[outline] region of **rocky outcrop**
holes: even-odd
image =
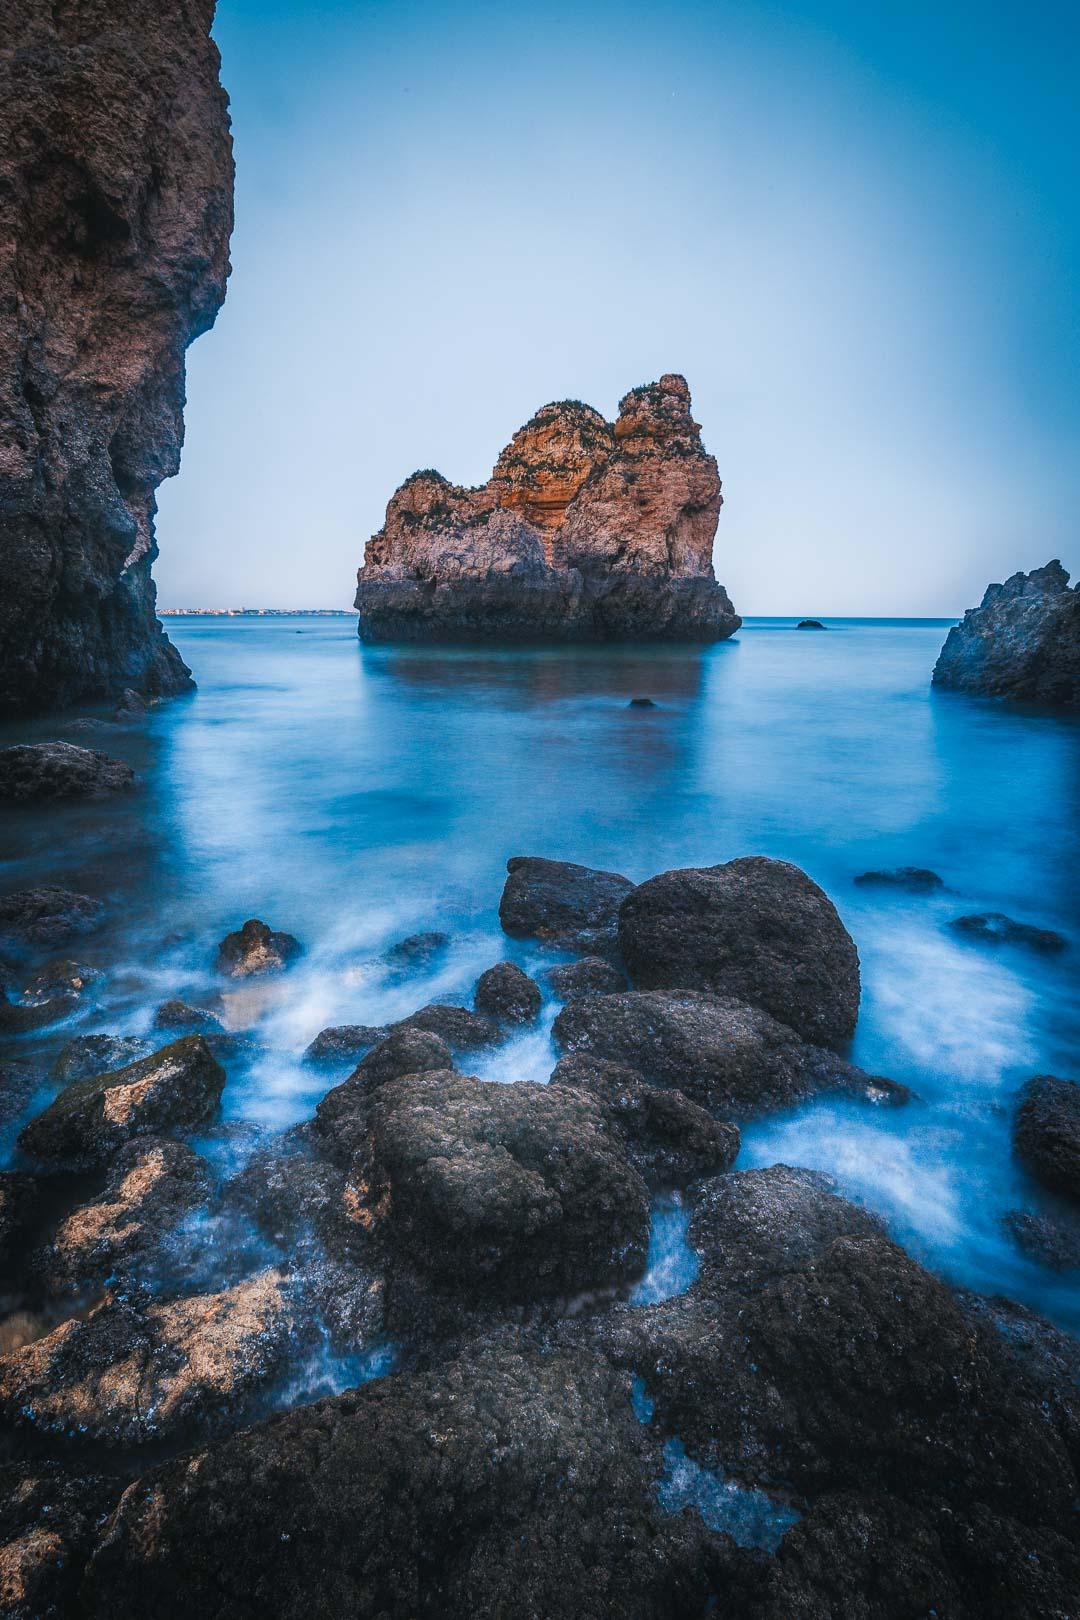
[[[0,421],[0,712],[19,713],[119,695],[127,688],[160,695],[190,686],[189,672],[156,621],[153,578],[155,488],[178,470],[183,428],[185,348],[212,323],[225,294],[232,215],[232,158],[226,97],[218,81],[219,54],[209,35],[214,0],[106,0],[63,6],[30,0],[7,13],[0,70]]]
[[[598,950],[613,947],[619,907],[633,886],[628,878],[616,873],[586,867],[573,863],[531,856],[513,856],[507,862],[508,875],[500,901],[499,916],[504,931],[514,937],[535,938],[562,949]]]
[[[86,749],[60,740],[42,743],[13,746],[0,750],[0,799],[15,802],[32,802],[77,798],[98,798],[133,787],[135,774],[129,765],[101,751]]]
[[[1028,574],[1018,572],[1002,584],[989,584],[980,606],[966,612],[961,623],[951,629],[933,672],[933,684],[975,694],[1020,699],[1072,708],[1080,707],[1080,591],[1069,587],[1069,575],[1057,559]]]
[[[1043,1074],[1029,1080],[1021,1090],[1014,1126],[1013,1139],[1015,1151],[1035,1178],[1059,1194],[1080,1203],[1080,1083]]]
[[[713,573],[712,546],[722,499],[715,460],[704,451],[684,377],[669,374],[624,396],[614,425],[578,400],[544,406],[505,447],[487,484],[466,490],[430,469],[414,473],[391,497],[383,528],[368,542],[356,597],[361,637],[372,640],[505,638],[723,640],[742,623]]]

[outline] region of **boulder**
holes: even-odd
[[[346,1164],[367,1137],[370,1099],[376,1090],[390,1081],[406,1075],[453,1069],[451,1050],[439,1036],[423,1029],[405,1028],[396,1030],[371,1050],[345,1082],[331,1089],[317,1106],[313,1126],[314,1135],[322,1151],[337,1162]]]
[[[105,753],[58,741],[33,744],[22,744],[0,749],[0,800],[15,802],[37,802],[74,798],[99,798],[115,792],[129,789],[134,785],[135,775],[131,767]]]
[[[23,1269],[26,1256],[27,1243],[41,1215],[43,1201],[41,1186],[38,1177],[17,1171],[5,1170],[0,1172],[0,1263],[8,1286]]]
[[[304,1149],[304,1143],[277,1143],[252,1155],[247,1164],[223,1189],[224,1202],[241,1207],[250,1217],[259,1230],[295,1262],[299,1250],[312,1238],[333,1256],[350,1258],[364,1232],[353,1215],[353,1202],[348,1193],[345,1171]]]
[[[826,1050],[801,1041],[794,1031],[759,1009],[731,998],[690,991],[636,991],[572,1000],[557,1014],[553,1035],[561,1052],[590,1054],[637,1070],[648,1081],[678,1087],[693,1101],[728,1118],[750,1118],[767,1111],[790,1107],[820,1092],[836,1091],[879,1103],[904,1103],[910,1095],[906,1088],[881,1077],[871,1076]]]
[[[1013,1149],[1031,1174],[1047,1188],[1072,1200],[1080,1202],[1080,1083],[1043,1074],[1030,1079],[1021,1090],[1013,1130]]]
[[[914,893],[928,893],[942,890],[945,886],[940,876],[932,870],[911,866],[867,871],[856,876],[854,881],[857,886],[900,889]]]
[[[331,1026],[321,1031],[309,1045],[303,1054],[304,1062],[315,1065],[336,1066],[354,1063],[366,1052],[386,1038],[387,1028],[359,1025]]]
[[[59,959],[50,962],[30,976],[18,1001],[0,1000],[0,1033],[20,1034],[48,1026],[72,1015],[77,1009],[87,987],[101,977],[97,969],[75,960]]]
[[[1020,699],[1067,708],[1080,707],[1080,592],[1069,588],[1069,575],[1058,560],[1028,574],[1018,572],[1004,583],[988,585],[980,607],[966,611],[962,622],[950,630],[933,673],[933,685],[975,694]]]
[[[49,1107],[25,1125],[18,1142],[23,1151],[39,1159],[77,1165],[100,1164],[131,1138],[180,1129],[191,1129],[207,1123],[216,1112],[226,1076],[201,1035],[185,1037],[121,1069],[69,1083]]]
[[[827,628],[821,621],[814,619],[805,619],[798,622],[796,628],[799,630],[823,630]]]
[[[538,1018],[542,1003],[542,994],[539,986],[514,963],[503,960],[482,973],[476,985],[474,1003],[477,1011],[499,1023],[516,1024],[530,1024]]]
[[[41,1459],[0,1464],[0,1607],[6,1620],[60,1620],[77,1613],[79,1581],[87,1559],[122,1489],[122,1481],[91,1474],[71,1473],[57,1463]]]
[[[153,1028],[164,1030],[179,1030],[213,1032],[221,1032],[224,1028],[221,1018],[208,1009],[195,1007],[175,997],[163,1003],[156,1009],[153,1020]]]
[[[503,1037],[499,1027],[489,1016],[455,1005],[432,1003],[390,1026],[390,1034],[406,1030],[422,1031],[437,1036],[453,1050],[468,1051],[495,1044]]]
[[[950,926],[954,931],[968,939],[985,945],[996,946],[1004,944],[1022,946],[1044,954],[1055,954],[1065,949],[1068,942],[1060,933],[1016,921],[1001,913],[981,913],[962,916],[952,920]]]
[[[175,1437],[187,1431],[233,1426],[243,1415],[245,1402],[281,1368],[299,1326],[287,1283],[280,1271],[270,1270],[222,1292],[146,1304],[109,1298],[84,1318],[71,1318],[49,1334],[0,1359],[0,1412],[7,1422],[46,1435],[71,1436],[124,1447]]]
[[[765,1010],[812,1042],[829,1047],[842,1046],[854,1032],[860,997],[859,961],[855,945],[828,897],[803,871],[788,862],[749,856],[715,867],[669,871],[638,886],[622,903],[619,914],[619,945],[632,982],[639,989],[705,990],[737,998]]]
[[[390,966],[398,970],[421,971],[429,969],[444,955],[450,944],[450,936],[444,932],[429,930],[411,935],[397,942],[386,950],[384,960]]]
[[[308,1620],[313,1613],[329,1616],[536,1616],[557,1620],[620,1616],[622,1620],[676,1620],[703,1612],[726,1545],[691,1516],[666,1516],[656,1500],[660,1439],[632,1416],[629,1379],[594,1351],[543,1351],[526,1342],[479,1342],[436,1367],[395,1374],[249,1429],[206,1452],[165,1464],[129,1487],[96,1550],[82,1593],[86,1620],[138,1613],[169,1620],[250,1610],[265,1620]]]
[[[218,949],[217,970],[229,978],[244,978],[282,971],[301,953],[301,946],[295,938],[287,933],[274,931],[259,919],[248,919],[240,929],[225,936]]]
[[[122,1068],[153,1053],[152,1044],[139,1037],[104,1034],[94,1034],[72,1037],[61,1050],[50,1071],[50,1079],[65,1085]]]
[[[538,857],[514,856],[507,861],[508,875],[499,905],[500,922],[505,932],[514,937],[535,937],[571,950],[577,944],[586,950],[591,942],[611,935],[617,922],[619,906],[634,886],[620,874]]]
[[[369,1213],[371,1225],[441,1288],[517,1300],[613,1284],[634,1277],[643,1267],[648,1234],[648,1196],[644,1182],[628,1163],[624,1146],[596,1097],[562,1085],[500,1084],[444,1071],[387,1082],[372,1097],[369,1142],[354,1162],[352,1176],[356,1197]]]
[[[14,892],[0,898],[0,944],[52,948],[75,936],[90,932],[99,924],[104,912],[104,905],[93,897],[55,886],[42,886]]]
[[[1037,1263],[1057,1272],[1066,1272],[1080,1269],[1080,1217],[1075,1214],[1034,1214],[1030,1212],[1016,1210],[1007,1212],[1003,1220],[1004,1227],[1027,1256]]]
[[[548,970],[543,977],[554,993],[562,999],[567,1000],[589,994],[606,994],[626,990],[628,985],[625,975],[616,967],[601,957],[590,956],[581,958],[575,962],[560,964]]]

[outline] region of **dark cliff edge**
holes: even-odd
[[[961,623],[950,630],[934,670],[933,685],[979,695],[996,696],[1080,709],[1080,591],[1069,587],[1069,575],[1057,559],[1028,574],[1018,572],[1002,584],[989,584],[979,607],[967,610]]]
[[[685,378],[671,373],[624,396],[615,423],[577,400],[543,406],[504,449],[487,484],[466,490],[431,469],[415,473],[393,494],[383,528],[368,542],[356,597],[361,638],[378,641],[673,639],[706,642],[726,639],[742,622],[713,572],[712,547],[722,500],[716,461],[704,450]]]
[[[155,618],[155,489],[180,468],[187,344],[211,326],[225,295],[232,216],[233,164],[227,98],[219,82],[219,53],[209,36],[215,0],[25,0],[7,13],[0,70],[0,713],[15,715],[110,698],[128,686],[153,696],[190,688],[190,673]]]

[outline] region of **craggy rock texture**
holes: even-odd
[[[111,1154],[132,1138],[207,1123],[215,1114],[226,1077],[201,1035],[185,1037],[122,1069],[70,1083],[48,1108],[28,1123],[19,1137],[19,1146],[34,1158],[74,1165],[91,1165],[107,1161]]]
[[[86,0],[70,5],[25,0],[6,11],[0,74],[0,398],[0,712],[27,712],[120,694],[126,687],[160,695],[190,686],[189,673],[154,617],[155,490],[178,470],[183,433],[184,351],[193,338],[209,328],[224,297],[232,216],[232,160],[226,97],[218,82],[219,54],[209,36],[214,0]]]
[[[370,1224],[440,1286],[518,1300],[633,1278],[643,1267],[648,1231],[648,1199],[644,1183],[631,1166],[602,1106],[588,1093],[560,1085],[504,1084],[441,1071],[387,1082],[373,1096],[369,1142],[352,1166],[357,1198],[369,1212]]]
[[[563,949],[603,950],[612,948],[620,905],[633,887],[628,879],[619,874],[540,857],[514,856],[507,861],[508,876],[500,899],[499,916],[504,931],[513,937],[536,938]]]
[[[29,946],[52,948],[74,936],[92,931],[103,915],[104,904],[90,896],[49,885],[12,893],[0,898],[0,946],[7,948]]]
[[[0,799],[16,802],[43,801],[71,798],[99,798],[113,792],[129,789],[136,780],[131,767],[107,754],[60,741],[16,745],[0,750]]]
[[[676,1620],[703,1613],[711,1577],[728,1556],[727,1545],[693,1518],[664,1516],[655,1499],[660,1444],[632,1415],[628,1378],[594,1353],[543,1353],[526,1343],[479,1343],[436,1370],[392,1376],[237,1435],[212,1451],[168,1464],[129,1487],[95,1555],[83,1592],[89,1620],[139,1613],[165,1620],[258,1615],[264,1620],[309,1620],[310,1616],[460,1617],[542,1616],[549,1620]]]
[[[279,1271],[270,1270],[223,1292],[144,1305],[108,1298],[85,1319],[72,1318],[44,1337],[0,1358],[0,1417],[45,1433],[74,1434],[113,1445],[139,1444],[185,1430],[235,1420],[237,1405],[280,1367],[297,1327],[287,1283]]]
[[[0,1032],[14,1034],[23,1033],[47,1026],[69,1016],[78,1006],[85,990],[100,977],[97,970],[83,963],[68,959],[58,959],[46,964],[26,980],[21,996],[16,1001],[8,1001],[0,991]]]
[[[50,1071],[50,1079],[65,1085],[123,1068],[152,1053],[153,1047],[140,1037],[103,1034],[75,1036],[61,1050]]]
[[[449,1047],[441,1037],[427,1030],[404,1028],[393,1032],[367,1054],[346,1081],[328,1091],[317,1106],[312,1131],[322,1151],[338,1162],[346,1164],[367,1138],[370,1101],[376,1090],[391,1081],[406,1076],[453,1069],[453,1058]]]
[[[498,1022],[512,1024],[527,1024],[535,1021],[541,1010],[542,996],[539,986],[514,963],[502,960],[481,974],[476,987],[474,999],[476,1010]]]
[[[877,1103],[902,1104],[910,1095],[905,1087],[878,1076],[871,1076],[825,1049],[803,1043],[793,1030],[759,1009],[727,997],[689,991],[639,991],[578,998],[559,1011],[553,1034],[561,1052],[590,1054],[635,1069],[647,1080],[680,1088],[691,1099],[725,1117],[750,1118],[767,1111],[790,1107],[820,1092],[836,1091]]]
[[[1033,1078],[1022,1087],[1014,1127],[1013,1140],[1016,1153],[1034,1176],[1053,1191],[1080,1203],[1080,1083],[1044,1074]]]
[[[989,584],[979,608],[967,610],[961,623],[951,629],[933,672],[933,684],[977,694],[1027,700],[1070,708],[1080,707],[1080,590],[1068,588],[1069,574],[1056,559],[1029,574],[1017,573],[1003,584]]]
[[[344,1066],[354,1062],[386,1037],[387,1029],[380,1027],[357,1025],[330,1026],[320,1032],[304,1051],[304,1061],[309,1064],[328,1067]]]
[[[547,971],[543,978],[556,995],[565,1000],[589,994],[608,994],[627,989],[628,985],[625,975],[602,957],[584,957],[575,962],[561,964]]]
[[[179,999],[172,999],[163,1003],[156,1009],[153,1020],[153,1029],[170,1030],[201,1031],[215,1033],[223,1033],[224,1027],[221,1018],[208,1009],[193,1006]]]
[[[452,1004],[432,1003],[391,1026],[391,1033],[406,1030],[423,1031],[439,1037],[452,1049],[461,1051],[474,1050],[497,1043],[502,1037],[499,1026],[485,1014]]]
[[[356,597],[361,637],[378,640],[504,638],[721,640],[731,635],[742,623],[712,571],[712,545],[722,499],[715,461],[703,448],[684,378],[671,374],[625,395],[615,425],[581,402],[565,401],[545,406],[520,430],[499,457],[489,483],[473,490],[455,486],[431,469],[412,474],[390,499],[383,528],[368,542]]]
[[[638,886],[622,903],[619,914],[619,945],[632,982],[637,988],[709,990],[759,1006],[812,1042],[839,1047],[854,1033],[860,997],[859,961],[855,946],[828,896],[798,866],[765,857],[745,857],[714,867],[668,871]]]
[[[84,1565],[122,1488],[122,1482],[92,1475],[78,1476],[44,1460],[29,1468],[19,1463],[0,1466],[0,1609],[6,1620],[61,1620],[76,1612],[77,1590]]]
[[[230,978],[245,978],[283,971],[302,951],[298,941],[288,933],[273,930],[259,919],[249,919],[237,930],[226,935],[219,945],[217,960],[218,971]]]

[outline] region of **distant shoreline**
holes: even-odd
[[[290,617],[294,616],[355,617],[355,610],[343,609],[315,608],[302,609],[296,608],[285,609],[263,608],[175,608],[169,609],[157,608],[157,617],[162,618],[200,616],[227,617]]]

